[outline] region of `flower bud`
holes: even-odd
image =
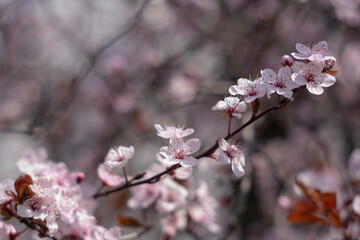
[[[287,55],[283,55],[281,59],[281,62],[284,67],[287,66],[291,67],[293,64],[293,58],[291,56]]]
[[[79,185],[83,180],[85,176],[84,173],[80,172],[78,174],[77,172],[76,181]]]

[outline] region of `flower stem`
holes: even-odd
[[[125,166],[123,167],[123,171],[125,179],[126,185],[129,183],[128,178],[126,173]]]
[[[229,115],[229,121],[228,126],[228,130],[227,134],[229,135],[231,132],[231,124],[232,116]]]

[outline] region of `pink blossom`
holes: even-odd
[[[6,224],[0,221],[0,240],[14,240],[15,234],[16,236],[16,231],[13,225],[9,224]]]
[[[249,103],[253,101],[257,98],[262,97],[265,95],[267,88],[267,84],[261,76],[260,78],[258,78],[253,81],[243,78],[241,78],[237,81],[237,85],[232,85],[229,89],[230,94],[235,95],[239,94],[242,95],[246,96],[245,101],[245,102]]]
[[[291,79],[292,72],[290,67],[289,66],[285,66],[280,68],[277,75],[273,70],[269,69],[265,69],[261,71],[261,74],[264,79],[269,85],[267,92],[268,98],[270,98],[271,93],[277,92],[277,94],[282,95],[287,98],[291,98],[293,93],[292,90],[297,87],[298,87],[298,85],[294,83]]]
[[[70,187],[77,184],[82,181],[84,177],[84,173],[69,173],[68,169],[64,163],[55,163],[48,159],[47,151],[41,148],[35,151],[31,149],[27,150],[20,159],[16,163],[19,170],[24,173],[31,175],[29,176],[39,177],[44,176],[51,177],[54,183],[64,188],[66,187]]]
[[[8,202],[12,200],[12,196],[11,198],[6,192],[16,192],[14,186],[14,181],[10,180],[8,180],[7,183],[0,183],[0,205],[1,205]]]
[[[220,231],[220,226],[216,223],[216,219],[218,215],[217,211],[218,207],[218,203],[216,199],[209,195],[208,191],[208,187],[206,183],[202,181],[199,186],[193,194],[191,198],[190,203],[188,207],[189,213],[193,221],[205,227],[210,231],[216,233]]]
[[[84,240],[116,240],[120,239],[121,235],[122,235],[122,231],[120,227],[115,226],[108,230],[107,229],[103,227],[98,225],[94,225],[90,232],[90,233],[86,238],[85,236]]]
[[[192,175],[193,169],[192,167],[183,167],[175,169],[171,173],[170,171],[170,176],[174,176],[178,179],[182,179],[181,180],[187,179]],[[174,164],[169,164],[160,154],[156,154],[156,157],[157,159],[164,167],[169,168]]]
[[[161,220],[162,231],[164,235],[164,239],[169,240],[175,237],[177,230],[184,230],[186,226],[187,222],[187,217],[185,209],[181,209],[167,215],[166,216],[166,217]]]
[[[128,147],[120,146],[119,147],[111,149],[108,153],[105,159],[105,165],[110,168],[119,167],[123,167],[127,164],[128,160],[132,158],[134,155],[134,150],[133,146]]]
[[[245,173],[244,169],[245,163],[245,158],[244,154],[237,146],[233,144],[229,144],[225,139],[220,139],[218,143],[220,148],[220,150],[219,154],[216,159],[216,162],[220,164],[227,164],[231,163],[232,169],[234,173],[237,177],[242,177]]]
[[[186,202],[186,199],[188,195],[188,191],[185,188],[174,181],[168,178],[164,180],[163,181],[161,185],[161,191],[160,198],[157,200],[156,205],[156,209],[161,213],[169,213],[185,206]]]
[[[316,95],[319,95],[323,93],[323,87],[329,87],[333,85],[336,81],[335,77],[331,75],[326,73],[322,73],[323,67],[323,63],[311,62],[307,64],[300,62],[294,62],[293,66],[292,68],[294,72],[291,77],[293,81],[300,86],[305,85],[309,92]]]
[[[162,147],[160,150],[160,154],[164,157],[164,161],[169,164],[176,164],[180,163],[182,167],[192,167],[198,164],[198,160],[192,156],[188,156],[198,151],[200,147],[201,143],[199,139],[195,138],[187,140],[185,143],[183,139],[178,139],[172,138],[174,139],[170,139],[170,146],[168,147]]]
[[[240,101],[240,99],[236,97],[226,97],[224,100],[218,101],[216,105],[212,107],[213,112],[214,111],[219,110],[223,111],[224,116],[226,114],[227,114],[231,117],[235,116],[236,117],[240,119],[242,116],[241,112],[242,112],[246,111],[247,107],[245,102],[244,101]]]
[[[97,171],[99,178],[100,178],[104,185],[113,187],[118,186],[124,182],[125,180],[124,178],[120,176],[113,172],[114,171],[110,168],[104,163],[98,166]]]
[[[192,128],[188,128],[184,130],[184,127],[167,126],[163,127],[159,124],[154,124],[155,127],[158,132],[157,135],[163,138],[169,139],[172,138],[182,138],[190,135],[195,132],[194,131]]]
[[[359,215],[360,215],[360,195],[356,195],[353,200],[352,204],[354,212]]]
[[[351,154],[349,158],[348,172],[349,172],[350,177],[354,179],[355,180],[360,180],[360,148],[356,148]]]
[[[296,50],[299,52],[290,54],[295,58],[298,59],[303,60],[307,59],[308,60],[313,61],[321,59],[322,60],[334,59],[335,61],[335,58],[327,56],[325,56],[328,50],[327,42],[326,41],[322,41],[316,44],[314,44],[311,48],[309,45],[307,46],[301,43],[297,43],[296,46]]]
[[[48,227],[50,236],[54,236],[58,229],[58,226],[56,222],[60,215],[59,205],[58,204],[60,200],[60,194],[59,189],[53,183],[49,177],[33,177],[34,184],[30,185],[31,190],[36,194],[29,199],[27,199],[23,204],[19,204],[17,208],[17,212],[19,216],[29,218],[39,219],[46,222],[46,226]]]

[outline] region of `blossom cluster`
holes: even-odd
[[[10,180],[6,183],[0,184],[0,206],[2,214],[8,217],[16,217],[22,219],[32,226],[37,226],[40,235],[52,237],[59,239],[65,238],[91,240],[113,240],[118,239],[121,234],[121,229],[116,226],[108,230],[101,226],[96,224],[96,220],[93,215],[93,211],[96,205],[94,201],[84,196],[83,192],[80,185],[84,178],[84,174],[80,172],[74,173],[69,171],[64,163],[56,163],[48,159],[47,153],[43,148],[36,151],[29,150],[17,161],[17,165],[20,171],[24,174],[15,181]],[[0,233],[7,233],[1,239],[12,240],[16,239],[16,233],[12,225],[8,224],[0,223]]]

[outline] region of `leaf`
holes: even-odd
[[[325,72],[327,73],[334,76],[338,71],[332,71],[329,70]]]
[[[310,213],[290,213],[287,218],[288,221],[294,223],[314,222],[321,224],[327,224],[327,220],[326,222],[323,218],[317,216]]]
[[[117,218],[117,223],[122,226],[137,227],[144,227],[145,225],[138,220],[132,217],[130,217],[118,215]]]
[[[21,203],[23,203],[26,199],[31,198],[34,194],[29,186],[33,184],[33,182],[32,178],[28,175],[27,174],[25,175],[21,175],[19,178],[18,177],[14,183],[14,186],[17,193],[18,201]]]
[[[339,216],[336,212],[332,211],[328,213],[328,218],[331,223],[335,226],[339,228],[341,228],[342,225],[341,220]]]

